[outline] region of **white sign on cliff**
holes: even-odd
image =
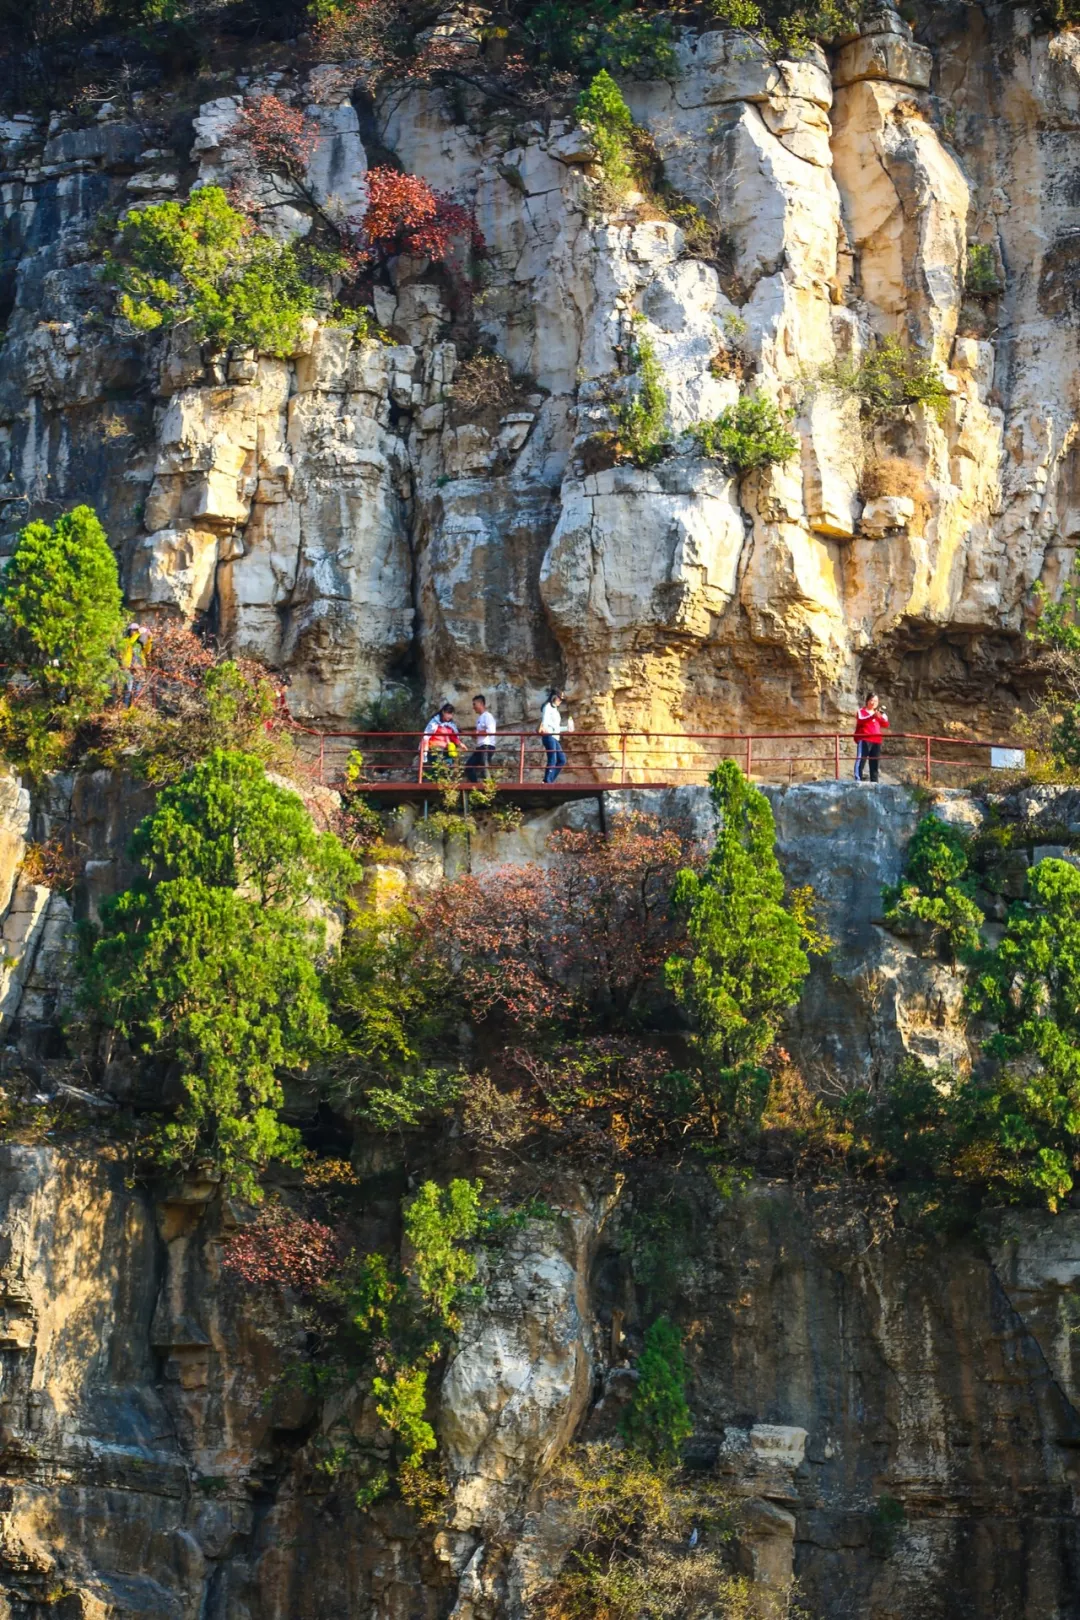
[[[990,760],[991,768],[998,769],[1024,769],[1026,764],[1026,750],[1012,748],[992,747],[990,751]]]

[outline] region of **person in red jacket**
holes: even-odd
[[[889,728],[889,721],[877,694],[870,694],[858,712],[854,736],[856,743],[856,756],[854,774],[856,780],[862,781],[865,762],[869,761],[869,780],[877,783],[883,733]]]

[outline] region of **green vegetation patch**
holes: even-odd
[[[139,825],[130,850],[141,871],[135,885],[103,903],[100,929],[87,935],[82,1002],[98,1033],[105,1062],[118,1037],[159,1074],[177,1073],[183,1099],[153,1130],[149,1144],[161,1164],[185,1170],[199,1161],[211,1165],[237,1193],[257,1199],[259,1174],[273,1158],[296,1162],[299,1134],[280,1120],[283,1070],[302,1070],[336,1044],[317,962],[323,950],[324,928],[311,911],[318,902],[340,903],[358,870],[332,834],[317,834],[300,796],[268,781],[261,760],[219,750],[162,793],[154,812]]]
[[[11,676],[0,702],[0,744],[13,763],[37,776],[62,762],[76,727],[104,704],[120,682],[116,650],[123,627],[122,602],[116,559],[93,509],[81,505],[50,524],[35,520],[20,531],[14,551],[0,576],[0,636]]]
[[[722,461],[729,471],[740,474],[782,464],[798,453],[799,441],[788,429],[794,413],[783,411],[764,394],[749,394],[741,397],[735,405],[725,408],[715,420],[697,422],[688,429],[703,456]]]
[[[296,351],[301,339],[304,320],[323,306],[298,247],[280,243],[257,229],[249,217],[231,205],[221,187],[207,186],[195,191],[187,202],[168,201],[128,214],[122,222],[117,252],[107,259],[106,274],[118,290],[118,312],[139,332],[186,325],[197,342],[209,341],[221,349],[234,342],[280,358]]]
[[[894,419],[912,406],[925,405],[943,422],[951,398],[942,374],[929,358],[904,345],[894,336],[888,336],[857,363],[840,364],[823,372],[821,382],[839,392],[854,395],[859,399],[864,418],[872,423]]]

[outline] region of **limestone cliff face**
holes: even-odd
[[[1006,728],[1022,689],[1031,585],[1059,583],[1080,535],[1076,148],[1080,137],[1080,34],[1038,32],[1022,8],[932,7],[915,34],[890,10],[837,52],[779,64],[724,30],[681,37],[673,79],[625,86],[673,184],[725,232],[714,259],[695,258],[678,226],[644,203],[598,215],[587,141],[572,121],[486,116],[416,86],[368,107],[336,70],[282,70],[273,87],[320,121],[311,190],[356,209],[379,151],[473,205],[489,248],[485,280],[467,317],[429,266],[401,262],[375,300],[386,343],[315,325],[285,360],[123,337],[96,274],[98,216],[230,177],[229,129],[262,70],[211,88],[192,119],[180,99],[105,107],[95,120],[13,118],[0,125],[5,257],[0,272],[0,520],[8,540],[25,520],[88,499],[104,515],[139,612],[206,618],[228,644],[290,671],[295,713],[344,719],[403,671],[422,674],[428,696],[486,689],[504,726],[531,716],[549,678],[570,683],[580,724],[686,731],[833,722],[865,679],[889,686],[902,724]],[[545,1497],[544,1472],[570,1437],[605,1433],[626,1391],[626,1353],[643,1309],[627,1257],[631,1223],[649,1219],[650,1184],[557,1187],[557,1220],[528,1224],[491,1261],[440,1388],[439,1429],[453,1490],[444,1527],[427,1537],[394,1505],[361,1516],[319,1466],[342,1434],[371,1441],[376,1419],[356,1390],[321,1405],[279,1376],[304,1346],[290,1301],[241,1289],[220,1266],[234,1214],[209,1182],[133,1190],[120,1151],[43,1142],[0,1146],[0,1615],[6,1620],[353,1620],[517,1620],[562,1553],[565,1528]],[[701,1460],[717,1459],[746,1504],[739,1557],[764,1590],[796,1577],[814,1620],[1079,1620],[1080,1222],[1010,1216],[975,1240],[917,1248],[876,1214],[760,1177],[733,1201],[682,1171],[664,1189],[691,1233],[671,1275],[671,1308],[688,1333]],[[823,1076],[872,1080],[905,1054],[966,1064],[958,975],[879,926],[880,886],[896,880],[917,810],[902,789],[823,784],[771,790],[786,873],[817,888],[835,949],[812,976],[790,1039]],[[56,781],[34,811],[17,781],[0,778],[0,1037],[41,1065],[68,984],[73,918],[123,881],[122,844],[145,802],[104,774]],[[653,468],[593,467],[586,441],[599,428],[637,315],[664,370],[674,450]],[[677,436],[753,383],[795,410],[800,454],[782,469],[732,480]],[[943,369],[949,406],[866,428],[852,399],[816,383],[894,333]],[[26,845],[70,821],[87,864],[74,904],[18,874]],[[597,816],[588,802],[473,840],[473,870],[542,856],[548,832]],[[463,411],[452,384],[476,344],[494,347],[519,375],[511,404]],[[961,287],[967,243],[988,246],[1004,291],[974,311]],[[1015,808],[1030,829],[1080,828],[1075,794]],[[403,813],[413,882],[437,884],[450,868]],[[709,823],[704,792],[685,790],[638,806]],[[952,794],[937,813],[975,824],[985,807]],[[902,1523],[882,1522],[882,1498],[903,1504]]]
[[[544,1476],[569,1440],[607,1435],[630,1388],[628,1361],[650,1308],[633,1260],[633,1233],[657,1217],[678,1235],[664,1259],[664,1305],[685,1328],[698,1459],[715,1464],[744,1503],[737,1555],[765,1602],[796,1575],[804,1608],[818,1620],[1077,1619],[1080,1225],[1077,1212],[1002,1214],[971,1238],[927,1242],[893,1229],[888,1201],[761,1176],[724,1198],[700,1169],[648,1170],[586,1186],[553,1172],[545,1190],[556,1217],[530,1221],[481,1261],[482,1298],[467,1314],[439,1387],[437,1423],[451,1490],[439,1528],[425,1532],[399,1504],[360,1514],[324,1465],[334,1446],[377,1439],[377,1422],[361,1385],[318,1401],[284,1371],[304,1355],[304,1322],[287,1294],[244,1286],[222,1269],[222,1247],[237,1218],[214,1184],[194,1177],[149,1191],[130,1186],[121,1147],[82,1142],[0,1146],[0,1615],[27,1620],[58,1612],[75,1620],[399,1620],[452,1613],[466,1620],[524,1620],[532,1594],[565,1552],[566,1523],[548,1499]],[[956,976],[880,927],[880,883],[893,880],[917,815],[904,790],[829,783],[773,791],[780,856],[793,882],[814,876],[834,946],[786,1039],[853,1081],[910,1050],[934,1060],[965,1061]],[[137,807],[104,775],[68,788],[49,813],[76,813],[101,859]],[[586,825],[598,810],[579,803],[474,841],[473,870],[537,855],[555,824]],[[4,1031],[32,1054],[42,1018],[35,985],[63,994],[62,929],[50,965],[38,954]],[[1080,825],[1077,793],[1039,790],[1004,808],[1032,829]],[[443,862],[404,815],[395,834],[413,848],[412,881],[438,882]],[[702,790],[650,794],[648,809],[710,825]],[[13,788],[5,806],[9,882],[27,809]],[[941,799],[937,813],[973,824],[986,809],[966,794]],[[608,817],[628,807],[609,795]]]
[[[775,63],[735,32],[683,36],[673,79],[625,86],[635,117],[652,134],[669,180],[723,230],[719,259],[694,258],[679,227],[640,205],[597,215],[586,140],[569,119],[520,121],[449,104],[441,91],[395,86],[360,122],[340,69],[274,74],[275,92],[309,108],[322,129],[309,177],[314,195],[361,208],[368,148],[391,148],[405,167],[474,206],[489,249],[484,284],[468,320],[425,265],[402,261],[375,303],[392,343],[355,344],[343,329],[312,329],[295,357],[215,356],[119,336],[93,269],[98,215],[231,176],[227,133],[256,78],[203,104],[190,126],[163,106],[105,107],[88,128],[16,117],[3,126],[7,336],[0,358],[0,489],[8,534],[30,513],[87,498],[105,514],[134,603],[187,618],[206,612],[230,644],[292,671],[296,711],[345,718],[402,670],[420,671],[429,694],[485,687],[506,724],[530,716],[548,678],[567,679],[583,722],[685,731],[828,721],[849,709],[858,682],[888,683],[909,729],[962,715],[970,726],[1005,728],[1023,690],[1023,630],[1034,581],[1059,582],[1078,537],[1076,200],[1065,178],[1075,162],[1080,56],[1076,33],[1035,31],[1026,10],[929,7],[917,42],[895,12],[884,10],[834,56]],[[800,454],[782,468],[731,480],[682,441],[656,468],[590,470],[581,456],[637,314],[663,365],[672,433],[715,413],[752,382],[797,411]],[[942,420],[921,406],[869,429],[853,400],[814,381],[893,333],[942,367],[950,398]],[[476,341],[495,348],[525,380],[510,408],[462,414],[449,396],[456,371]],[[981,310],[963,296],[967,243],[988,247],[1004,291]]]

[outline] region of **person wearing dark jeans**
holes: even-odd
[[[542,711],[539,730],[545,750],[547,767],[543,779],[545,784],[553,784],[566,764],[566,756],[561,747],[561,736],[563,724],[559,706],[563,698],[562,690],[554,687],[549,690]]]
[[[889,725],[889,721],[877,694],[872,692],[858,712],[854,736],[856,742],[855,781],[864,781],[864,765],[869,762],[869,778],[872,783],[878,782],[879,763],[882,747],[882,738]]]
[[[879,780],[878,772],[882,746],[880,742],[872,742],[864,739],[859,741],[857,745],[856,779],[862,782],[864,764],[869,763],[869,782],[875,782]]]
[[[543,779],[545,784],[554,783],[567,762],[566,754],[561,747],[559,737],[554,735],[545,733],[542,738],[546,752],[547,764]]]
[[[487,708],[485,695],[479,694],[472,699],[475,719],[475,746],[468,759],[464,773],[466,780],[475,783],[489,780],[495,751],[497,726],[494,717]]]

